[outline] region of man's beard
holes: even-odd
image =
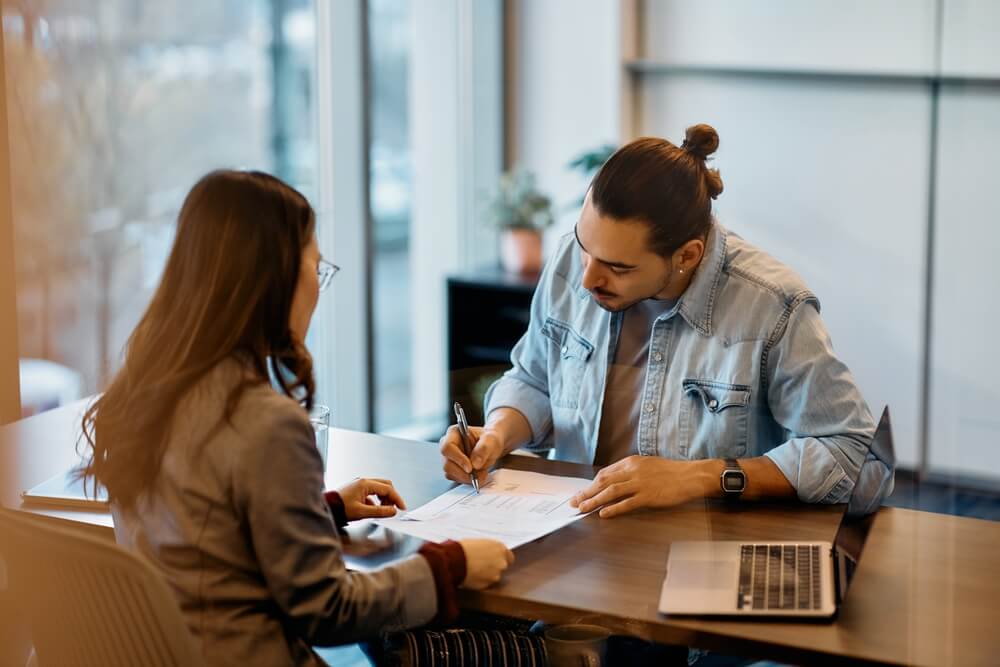
[[[649,295],[631,301],[623,305],[617,306],[611,306],[603,304],[595,295],[595,291],[591,290],[592,297],[597,305],[604,310],[610,313],[622,312],[632,307],[642,301],[652,298],[666,290],[672,282],[673,274],[673,265],[671,260],[671,264],[669,273],[664,283],[656,291]]]
[[[630,308],[643,299],[640,299],[631,301],[623,305],[617,306],[605,305],[603,302],[596,298],[595,294],[592,290],[592,296],[595,304],[599,307],[607,312],[612,313],[621,312]]]

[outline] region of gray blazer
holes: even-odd
[[[262,384],[246,390],[231,421],[215,430],[229,393],[244,372],[235,360],[227,360],[214,369],[182,400],[176,412],[160,473],[152,491],[130,511],[112,505],[117,542],[150,559],[162,572],[176,594],[185,618],[209,665],[282,665],[323,664],[309,646],[351,642],[386,631],[422,625],[435,617],[438,602],[432,571],[424,558],[418,555],[373,573],[350,572],[345,568],[338,535],[323,496],[322,464],[306,412],[299,404]]]

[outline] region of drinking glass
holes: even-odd
[[[550,664],[554,667],[601,667],[606,663],[607,643],[610,633],[607,629],[599,626],[583,624],[571,624],[554,627],[545,631],[544,639]]]
[[[319,404],[315,404],[310,412],[309,417],[314,431],[316,442],[323,464],[323,471],[326,472],[328,451],[328,435],[330,420],[330,411],[329,407]]]

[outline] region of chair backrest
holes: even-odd
[[[204,663],[187,628],[175,597],[160,574],[145,560],[108,541],[55,525],[53,521],[0,507],[0,540],[7,562],[9,580],[24,594],[19,601],[31,626],[32,639],[40,666],[140,665],[185,667]]]

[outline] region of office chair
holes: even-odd
[[[175,597],[160,574],[148,562],[110,542],[55,525],[53,521],[0,507],[0,539],[7,562],[8,577],[11,589],[19,591],[24,614],[30,628],[39,667],[59,666],[136,665],[185,667],[205,664],[186,626]]]

